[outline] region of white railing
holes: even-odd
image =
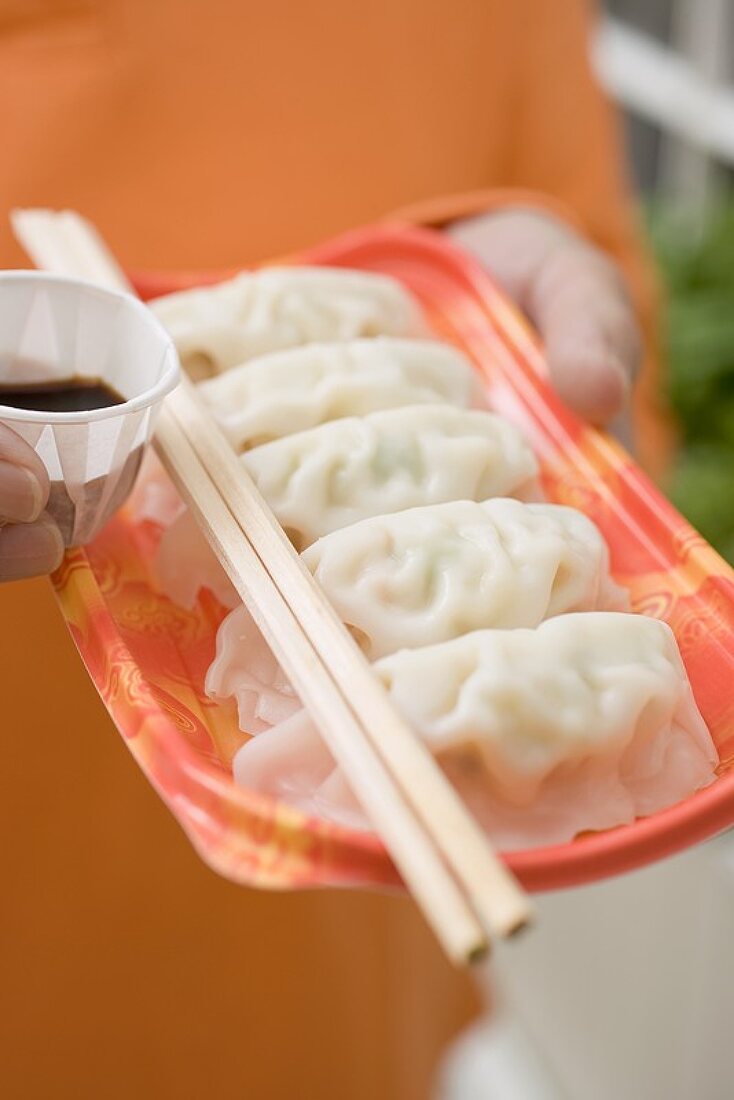
[[[593,46],[593,62],[602,84],[621,105],[662,130],[659,186],[662,191],[695,204],[704,203],[716,186],[716,162],[734,166],[734,87],[725,80],[732,58],[731,9],[729,0],[678,0],[674,8],[671,46],[667,46],[611,17],[601,20]]]

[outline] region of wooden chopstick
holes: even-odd
[[[173,412],[164,406],[156,430],[156,448],[176,484],[189,504],[218,557],[279,660],[328,739],[328,744],[372,817],[406,883],[450,958],[458,964],[473,962],[485,955],[489,944],[483,928],[431,842],[401,798],[393,780],[363,737],[362,729],[320,661],[271,578],[192,449]],[[110,286],[131,289],[111,264],[91,254],[83,235],[74,228],[75,214],[57,217],[49,211],[17,211],[12,221],[17,235],[33,258],[59,274],[73,274]]]
[[[504,936],[520,929],[529,919],[529,904],[513,877],[493,852],[487,838],[471,816],[425,745],[395,710],[362,653],[298,555],[216,423],[203,406],[190,382],[185,381],[167,401],[198,455],[271,575],[312,643],[362,722],[366,733],[469,896],[480,917],[493,933]]]
[[[367,736],[435,844],[439,847],[486,927],[504,936],[522,926],[529,917],[528,902],[443,775],[430,753],[394,710],[364,658],[298,556],[219,429],[187,382],[166,400],[171,416],[165,416],[157,447],[170,466],[178,432],[183,433],[205,472],[224,498],[224,508],[240,531],[247,531],[247,544],[291,614],[291,629],[275,638],[270,627],[272,603],[261,590],[255,598],[251,591],[243,597],[311,712],[319,708],[318,724],[353,785],[366,804],[358,779],[343,762],[350,750],[338,731],[350,730],[347,739]],[[90,238],[78,214],[27,211],[14,214],[14,229],[33,256],[55,271],[65,270],[119,286],[121,273],[98,238]],[[313,666],[305,676],[303,663],[293,672],[293,654],[283,654],[283,636],[291,643],[296,636],[319,653],[328,680],[337,682],[344,696],[337,705],[332,692],[324,714],[324,677],[320,675],[318,698],[312,698]],[[217,534],[213,527],[208,533],[226,569],[225,548],[216,544]],[[388,846],[395,853],[384,826],[369,809]],[[171,469],[187,497],[191,486]],[[415,893],[402,857],[395,859]],[[207,520],[200,504],[196,510],[206,529]],[[344,701],[353,718],[344,722]],[[232,579],[239,588],[234,562]],[[456,941],[449,952],[457,958]],[[339,712],[341,725],[332,719]]]
[[[236,521],[172,413],[164,407],[157,426],[158,454],[193,512],[212,547],[319,728],[321,733],[385,842],[406,883],[451,958],[458,963],[475,961],[486,953],[487,941],[482,928],[423,829],[402,799],[398,788],[367,740],[354,715],[318,657],[295,617]]]
[[[74,275],[105,286],[135,294],[134,290],[122,269],[92,224],[73,211],[55,211],[44,209],[13,209],[10,214],[10,221],[15,235],[39,268],[50,273]]]

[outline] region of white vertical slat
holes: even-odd
[[[710,96],[716,96],[728,75],[730,47],[730,0],[701,0],[694,4],[687,0],[675,0],[672,12],[671,46],[688,64]],[[663,135],[660,158],[660,186],[662,193],[679,205],[702,211],[721,187],[721,174],[711,149],[667,130]]]
[[[734,165],[734,87],[699,72],[692,61],[616,20],[605,19],[600,22],[592,47],[592,57],[599,79],[611,95],[625,107],[691,146],[729,165]],[[728,6],[727,0],[703,0],[695,5],[689,0],[681,0],[682,4],[691,8],[694,18],[705,10],[709,3],[721,3],[722,10]],[[731,50],[730,35],[721,33],[723,50]]]

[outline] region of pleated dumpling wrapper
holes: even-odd
[[[301,557],[371,661],[404,648],[435,644],[480,628],[534,627],[549,616],[580,610],[620,610],[628,608],[628,595],[609,576],[607,547],[597,527],[579,511],[558,505],[530,504],[499,498],[484,502],[452,502],[369,519],[323,537],[303,553]],[[237,606],[219,626],[215,658],[207,672],[206,689],[212,699],[236,699],[240,727],[246,733],[257,733],[299,709],[298,700],[244,606]]]
[[[445,402],[461,408],[481,405],[481,389],[477,375],[469,360],[458,350],[441,342],[380,337],[337,343],[317,343],[256,358],[200,385],[199,392],[236,450],[240,452],[333,420],[408,405]]]
[[[529,504],[497,497],[483,502],[456,501],[370,518],[324,536],[302,553],[303,559],[337,611],[372,660],[400,649],[440,642],[483,627],[507,628],[536,626],[546,618],[569,611],[627,609],[629,597],[610,579],[608,547],[595,524],[576,509],[550,504]]]
[[[241,460],[299,551],[321,536],[367,517],[450,500],[483,500],[493,496],[538,497],[538,466],[532,451],[517,428],[499,416],[484,411],[459,409],[446,405],[419,405],[373,413],[361,418],[345,418],[266,444],[242,455]]]
[[[569,841],[581,831],[615,827],[673,804],[713,781],[717,752],[694,700],[673,633],[665,623],[640,615],[610,612],[586,612],[553,617],[533,630],[477,631],[438,645],[401,651],[373,665],[395,705],[429,745],[498,846],[512,848]],[[283,797],[305,809],[356,825],[361,812],[305,711],[299,711],[243,746],[234,758],[234,776],[241,785]]]
[[[338,420],[258,447],[240,457],[297,549],[302,550],[322,536],[370,516],[459,499],[481,500],[490,495],[513,495],[531,499],[539,498],[536,460],[517,428],[492,413],[427,404],[380,412],[363,417]],[[210,588],[226,606],[236,606],[239,600],[191,515],[186,510],[164,531],[156,557],[156,573],[161,590],[179,605],[192,607],[201,588]]]
[[[420,307],[400,283],[386,276],[353,270],[319,267],[270,268],[244,273],[214,286],[177,292],[154,300],[150,305],[175,342],[182,366],[195,381],[209,378],[254,357],[277,350],[319,341],[340,341],[381,335],[424,336],[429,332]]]

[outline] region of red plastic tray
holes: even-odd
[[[734,819],[734,573],[668,503],[614,441],[583,425],[561,405],[544,379],[543,357],[527,326],[478,265],[434,232],[382,225],[352,232],[291,260],[384,272],[402,281],[423,304],[438,334],[463,348],[484,376],[491,405],[522,427],[540,459],[548,498],[583,509],[598,524],[609,543],[614,575],[631,590],[634,609],[666,620],[675,631],[696,697],[721,756],[719,776],[711,786],[670,809],[611,831],[587,835],[567,844],[512,853],[506,860],[528,889],[541,890],[582,884],[654,861],[725,829]],[[215,631],[226,611],[205,593],[194,613],[184,611],[156,593],[149,571],[159,532],[150,524],[135,524],[124,509],[90,547],[70,552],[54,580],[69,628],[108,710],[141,767],[204,858],[214,869],[240,882],[272,888],[348,884],[397,885],[399,878],[378,838],[313,819],[270,798],[235,787],[226,764],[241,740],[232,709],[213,706],[203,694],[204,674],[213,654]],[[226,277],[211,274],[139,277],[136,284],[144,298]]]

